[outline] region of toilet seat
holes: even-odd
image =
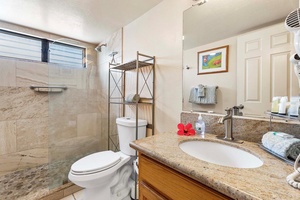
[[[121,157],[119,153],[116,153],[112,151],[104,151],[96,153],[95,153],[82,158],[75,162],[71,167],[71,173],[75,175],[86,175],[95,173],[103,171],[108,169],[114,166],[120,162],[121,161]]]

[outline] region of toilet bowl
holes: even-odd
[[[80,187],[85,188],[84,193],[84,200],[121,200],[130,199],[130,192],[133,182],[130,178],[133,170],[133,166],[130,162],[132,156],[136,154],[135,150],[130,148],[129,143],[136,139],[136,119],[126,117],[122,118],[117,118],[116,123],[117,123],[120,147],[120,152],[106,151],[98,152],[84,157],[77,161],[72,165],[68,176],[69,180]],[[147,121],[138,119],[138,139],[146,136],[146,129]]]
[[[73,164],[69,173],[69,178],[72,182],[81,187],[85,188],[84,195],[84,199],[89,200],[104,199],[110,199],[111,194],[110,189],[112,186],[116,185],[119,180],[120,182],[121,176],[124,176],[124,173],[117,176],[118,172],[119,171],[126,166],[129,166],[129,170],[125,171],[129,179],[132,172],[131,166],[125,164],[130,160],[130,156],[126,155],[121,152],[103,151],[104,152],[95,153],[85,157],[79,160]]]

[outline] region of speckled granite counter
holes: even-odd
[[[273,199],[284,200],[296,200],[300,199],[300,190],[295,189],[287,184],[286,180],[286,176],[293,172],[293,167],[279,160],[258,147],[257,143],[245,142],[242,144],[237,144],[225,142],[216,138],[215,135],[210,134],[206,134],[204,139],[198,136],[179,136],[174,133],[164,133],[132,142],[130,146],[142,153],[186,175],[191,178],[212,188],[226,195],[235,199],[245,200],[256,199],[262,199],[269,200]],[[262,167],[251,169],[245,169],[226,167],[209,163],[204,161],[199,160],[185,153],[179,148],[178,144],[188,140],[206,140],[215,141],[228,144],[245,150],[259,157],[264,163]]]

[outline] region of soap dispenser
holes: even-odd
[[[199,114],[198,118],[195,124],[196,133],[199,135],[201,134],[202,135],[206,134],[205,133],[205,123],[202,118],[201,114]]]

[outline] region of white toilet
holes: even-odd
[[[71,167],[68,177],[73,183],[85,189],[84,194],[84,200],[130,200],[130,189],[133,182],[130,178],[134,167],[129,162],[131,156],[135,156],[135,150],[129,147],[129,143],[136,139],[136,118],[121,117],[116,119],[120,146],[120,152],[106,151],[99,152],[87,156],[75,162]],[[138,122],[138,139],[146,137],[146,129],[147,121],[139,119]]]

